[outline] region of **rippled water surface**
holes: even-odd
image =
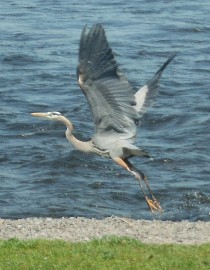
[[[102,22],[106,30],[108,39],[115,53],[118,61],[136,90],[151,78],[160,66],[172,52],[179,52],[162,76],[159,86],[159,94],[154,105],[147,112],[142,119],[136,144],[150,153],[153,159],[133,158],[134,164],[146,174],[156,195],[159,199],[165,211],[163,215],[155,218],[171,220],[210,220],[210,214],[210,21],[209,16],[210,4],[208,0],[198,1],[118,1],[40,1],[36,0],[28,1],[0,0],[0,31],[1,35],[0,52],[0,218],[19,218],[35,216],[65,217],[72,216],[80,216],[101,218],[112,215],[136,218],[154,219],[153,215],[149,212],[138,184],[131,175],[108,160],[78,152],[65,138],[65,127],[59,123],[43,121],[31,117],[30,112],[37,111],[60,111],[73,121],[75,129],[75,135],[84,140],[92,136],[93,127],[91,115],[85,98],[78,87],[76,79],[76,70],[78,55],[78,46],[81,30],[85,24],[91,25],[98,22]]]

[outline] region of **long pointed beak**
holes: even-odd
[[[35,112],[30,114],[33,116],[36,117],[46,117],[48,114],[47,113]]]

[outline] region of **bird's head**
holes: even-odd
[[[62,121],[64,116],[59,112],[49,112],[45,113],[41,112],[35,112],[30,114],[35,117],[41,117],[46,119],[53,120]]]
[[[66,125],[66,126],[70,132],[73,132],[73,126],[70,120],[68,119],[59,112],[49,112],[45,113],[41,112],[35,112],[30,114],[35,117],[40,117],[45,119],[54,120],[58,121]]]

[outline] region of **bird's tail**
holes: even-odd
[[[140,149],[134,145],[131,145],[130,143],[130,147],[122,147],[123,153],[123,155],[127,158],[136,156],[140,156],[148,158],[150,158],[150,157],[149,153],[142,149]]]

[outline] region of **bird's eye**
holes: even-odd
[[[62,114],[58,112],[49,112],[49,116],[51,117],[60,116]]]

